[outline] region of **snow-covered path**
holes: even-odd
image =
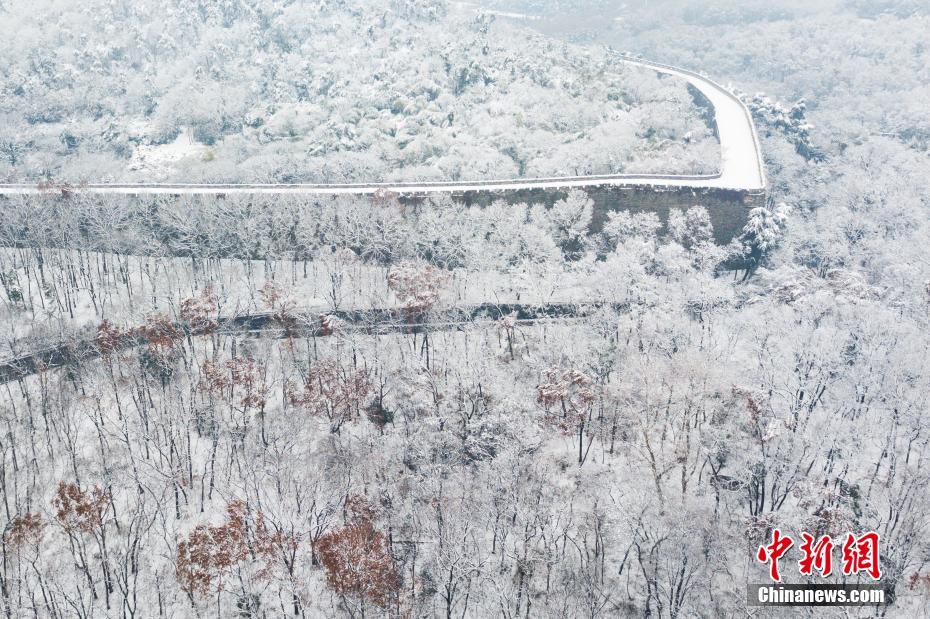
[[[742,101],[728,90],[710,79],[692,71],[639,59],[631,59],[618,54],[622,61],[633,65],[653,68],[658,72],[681,78],[687,81],[704,94],[714,107],[715,117],[721,149],[721,167],[719,176],[711,180],[708,185],[697,185],[729,189],[738,189],[754,191],[764,190],[766,185],[762,153],[751,114]]]
[[[563,189],[599,186],[641,186],[654,187],[739,190],[756,193],[763,192],[766,186],[761,149],[749,111],[738,98],[722,86],[699,74],[687,70],[617,54],[619,62],[650,69],[686,80],[705,95],[713,106],[721,148],[721,168],[719,173],[710,175],[668,175],[626,174],[571,177],[506,179],[485,181],[346,184],[186,184],[182,183],[136,184],[83,184],[79,186],[59,186],[41,187],[34,184],[0,184],[0,195],[22,195],[67,192],[132,195],[149,194],[289,194],[312,195],[371,195],[384,191],[407,195],[458,194],[469,192],[490,192],[541,189]]]

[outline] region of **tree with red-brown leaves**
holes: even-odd
[[[297,302],[280,286],[272,281],[267,281],[259,291],[263,305],[271,312],[271,318],[283,327],[287,336],[292,336],[296,331],[298,325]]]
[[[15,550],[21,549],[27,546],[37,546],[41,541],[44,535],[45,524],[40,513],[27,513],[23,515],[14,517],[3,534],[3,542]]]
[[[537,401],[545,410],[544,423],[567,435],[578,434],[578,463],[583,464],[593,440],[589,441],[588,450],[584,449],[585,430],[597,396],[591,388],[592,380],[586,375],[574,369],[563,370],[559,368],[550,368],[544,372],[543,380],[537,387]]]
[[[95,344],[102,355],[106,356],[118,350],[125,338],[127,334],[111,323],[107,320],[104,320],[98,325],[95,337]]]
[[[103,575],[103,584],[107,609],[110,609],[110,594],[115,590],[110,571],[107,543],[107,531],[105,515],[110,505],[110,495],[97,485],[85,492],[77,484],[60,481],[52,501],[52,505],[56,511],[56,519],[61,525],[71,541],[71,547],[78,565],[84,574],[93,593],[96,598],[96,585],[90,569],[90,555],[85,546],[83,535],[90,535],[97,544]]]
[[[410,262],[402,262],[392,267],[389,272],[387,280],[389,289],[393,292],[404,309],[410,317],[416,317],[432,308],[439,300],[441,291],[448,279],[447,275],[432,265],[419,266]]]
[[[182,300],[180,306],[179,317],[188,327],[193,334],[210,334],[219,326],[213,316],[217,310],[218,300],[212,284],[207,286],[196,295]]]
[[[200,390],[223,399],[228,399],[228,391],[231,385],[231,380],[224,367],[220,364],[207,360],[201,364],[201,376],[198,386]]]
[[[298,550],[304,535],[292,529],[286,533],[279,524],[268,523],[261,511],[256,514],[256,521],[254,539],[254,548],[256,555],[262,557],[264,564],[258,575],[265,580],[273,578],[278,573],[282,572],[286,579],[297,585],[295,581],[298,558]],[[298,601],[295,595],[295,615],[298,614]]]
[[[67,199],[72,197],[76,191],[86,189],[88,182],[85,180],[75,184],[65,181],[49,180],[38,181],[36,187],[41,194],[57,195],[63,198]]]
[[[132,334],[143,339],[147,344],[140,357],[144,367],[154,374],[160,377],[163,383],[173,374],[173,364],[177,357],[176,345],[184,338],[184,331],[166,315],[159,314],[150,317],[143,326],[133,329]]]
[[[314,364],[302,378],[302,384],[296,385],[289,381],[286,387],[287,400],[293,405],[305,410],[314,416],[324,417],[329,421],[331,433],[338,433],[344,424],[357,418],[373,392],[373,387],[366,373],[359,370],[349,370],[342,368],[334,359]]]
[[[221,365],[206,360],[201,366],[201,379],[198,386],[201,390],[219,398],[240,412],[243,417],[243,424],[247,423],[245,418],[251,410],[257,411],[259,416],[263,444],[267,445],[265,422],[265,410],[269,390],[265,366],[245,357],[239,357],[227,361]]]
[[[439,302],[441,290],[448,281],[448,275],[431,265],[419,266],[410,262],[402,262],[392,267],[389,271],[387,281],[389,289],[394,293],[401,305],[407,322],[413,324],[420,322],[424,335],[420,353],[425,355],[426,366],[430,367],[430,343],[429,332],[425,325],[424,315]],[[416,335],[414,335],[414,347],[416,347]]]
[[[518,322],[518,313],[514,311],[505,316],[502,316],[497,323],[499,332],[503,332],[506,338],[509,360],[513,361],[515,358],[514,348],[516,329]]]
[[[352,496],[345,501],[349,521],[347,525],[323,535],[316,543],[316,549],[325,571],[327,584],[343,598],[344,603],[354,598],[364,608],[365,604],[372,603],[383,608],[395,599],[400,587],[400,582],[394,559],[390,553],[386,536],[375,528],[372,519],[376,512],[364,498]]]
[[[909,589],[913,591],[917,590],[921,591],[924,595],[930,593],[930,573],[924,574],[915,571],[907,580]]]
[[[231,382],[234,388],[239,386],[243,391],[240,401],[242,408],[264,409],[268,391],[263,366],[250,359],[243,357],[239,357],[225,362],[230,374]]]
[[[268,389],[264,366],[251,359],[243,357],[238,357],[227,361],[221,365],[206,360],[201,366],[202,376],[198,388],[217,396],[233,406],[237,401],[240,408],[244,410],[251,409],[263,410],[267,402]],[[236,401],[237,386],[242,393]]]
[[[300,536],[272,530],[266,523],[262,511],[252,511],[244,501],[234,500],[227,504],[225,523],[215,526],[201,524],[195,527],[186,538],[178,543],[176,558],[176,575],[181,587],[193,601],[196,596],[205,596],[224,589],[224,580],[247,563],[257,566],[254,577],[261,580],[269,580],[279,568],[285,569],[288,577],[293,579]],[[295,599],[295,608],[299,602]]]
[[[224,576],[238,563],[244,560],[249,554],[246,525],[245,505],[238,501],[232,501],[227,507],[227,521],[218,526],[198,525],[189,533],[187,539],[178,543],[176,573],[182,589],[193,599],[194,595],[208,595],[215,590],[222,590]]]
[[[284,297],[283,291],[272,281],[267,281],[258,291],[264,305],[270,310],[276,310]]]
[[[386,188],[382,187],[373,192],[371,200],[374,205],[385,207],[392,207],[400,209],[404,209],[400,199],[399,194]]]
[[[87,492],[83,491],[75,484],[62,481],[58,485],[57,490],[52,502],[56,510],[56,519],[69,531],[77,531],[85,533],[91,533],[101,528],[104,520],[104,514],[109,504],[109,497],[100,487],[95,486]]]
[[[343,331],[344,325],[342,320],[338,316],[331,314],[321,314],[319,317],[319,326],[318,330],[320,335],[327,336],[334,335]]]
[[[3,559],[0,563],[0,592],[2,596],[0,600],[0,608],[7,609],[7,617],[12,616],[9,611],[10,607],[8,603],[10,594],[9,583],[14,580],[22,580],[24,566],[31,566],[32,572],[39,573],[41,568],[37,565],[41,554],[40,546],[44,537],[46,525],[41,514],[37,513],[26,513],[13,517],[2,534],[3,550]]]
[[[174,347],[176,343],[182,339],[184,335],[183,331],[167,316],[162,314],[158,314],[150,317],[144,325],[135,331],[140,335],[153,347],[161,349],[169,349]]]

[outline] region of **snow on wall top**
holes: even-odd
[[[699,90],[709,101],[713,107],[721,149],[721,164],[719,173],[706,175],[671,175],[625,174],[569,177],[506,179],[485,181],[348,184],[186,184],[179,183],[139,184],[86,184],[68,187],[68,191],[95,194],[244,194],[369,195],[386,191],[410,195],[419,195],[535,189],[561,189],[597,186],[643,186],[661,188],[723,189],[756,192],[765,191],[766,183],[761,148],[749,110],[737,97],[724,87],[697,73],[616,53],[619,62],[650,69],[685,80]],[[49,188],[31,184],[0,184],[0,195],[24,195],[47,193]]]

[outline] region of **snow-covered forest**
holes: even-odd
[[[718,143],[682,81],[659,79],[654,72],[621,66],[601,49],[581,49],[431,0],[373,0],[366,2],[189,1],[141,2],[42,0],[38,3],[12,2],[4,12],[5,36],[0,39],[0,180],[29,182],[50,178],[70,182],[113,180],[211,182],[351,182],[418,180],[465,180],[637,172],[700,173],[717,171]]]
[[[468,207],[441,198],[410,206],[387,194],[370,198],[104,197],[68,192],[0,201],[0,361],[72,342],[65,364],[0,376],[0,616],[17,617],[923,617],[930,613],[930,425],[923,422],[930,401],[930,132],[924,104],[930,79],[929,16],[909,0],[638,1],[494,0],[496,11],[573,12],[575,20],[480,18],[441,2],[100,2],[85,12],[72,2],[0,3],[0,21],[18,26],[1,40],[0,175],[9,179],[356,180],[530,175],[647,167],[648,171],[714,168],[720,149],[682,85],[607,65],[606,44],[709,73],[743,93],[759,128],[771,188],[769,205],[751,210],[744,233],[727,246],[714,245],[711,219],[700,201],[663,219],[651,212],[612,211],[594,233],[595,204],[579,190],[549,205],[497,203]],[[878,531],[885,605],[877,607],[762,609],[747,606],[746,585],[769,578],[755,554],[776,529],[842,536],[848,531]],[[454,94],[441,52],[458,68],[478,67],[497,77]],[[148,168],[145,157],[182,136],[203,151]],[[843,582],[851,577],[800,577],[794,548],[781,563],[788,582]],[[455,114],[455,125],[431,125],[432,106]],[[379,130],[382,100],[399,134]],[[61,116],[29,122],[30,114],[55,108]],[[320,80],[351,74],[320,95]],[[430,103],[424,89],[432,81],[442,94]],[[415,142],[424,147],[414,159],[400,155]],[[379,70],[391,87],[372,86]]]

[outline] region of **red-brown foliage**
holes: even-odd
[[[148,341],[150,345],[156,348],[165,349],[171,348],[184,337],[184,332],[165,315],[156,315],[149,318],[146,324],[139,328],[137,332]]]
[[[225,397],[226,393],[231,385],[231,381],[229,377],[222,366],[207,360],[201,366],[201,378],[198,385],[199,389],[216,396]]]
[[[267,402],[268,388],[263,367],[249,358],[239,357],[225,362],[223,366],[207,361],[202,364],[201,369],[202,376],[199,385],[200,389],[222,398],[230,402],[236,389],[240,390],[239,404],[244,408],[263,408]]]
[[[337,316],[330,314],[322,314],[319,316],[320,326],[320,335],[332,335],[341,332],[343,328],[343,323]]]
[[[226,366],[229,370],[232,384],[241,388],[244,392],[240,400],[242,406],[248,408],[263,408],[266,403],[268,388],[265,382],[263,367],[248,358],[239,357],[226,362]]]
[[[591,406],[596,400],[596,394],[590,389],[591,379],[584,374],[573,369],[563,370],[556,368],[551,368],[545,372],[544,379],[537,387],[537,401],[546,411],[545,421],[549,424],[568,434],[575,432],[584,421]]]
[[[206,595],[223,588],[223,580],[238,564],[252,557],[261,561],[257,576],[266,579],[284,555],[292,556],[300,541],[294,536],[270,531],[266,526],[261,512],[250,513],[246,504],[241,501],[232,501],[227,506],[227,520],[219,526],[199,525],[192,530],[186,539],[178,543],[176,574],[183,590],[190,594]]]
[[[286,331],[290,333],[297,327],[297,320],[295,315],[296,303],[291,297],[286,294],[284,290],[272,281],[267,281],[259,291],[261,297],[264,305],[272,312],[272,317],[283,326]]]
[[[264,305],[269,309],[273,310],[276,309],[280,301],[284,295],[280,288],[272,281],[267,281],[259,291],[261,297]]]
[[[908,588],[911,590],[921,589],[922,593],[930,592],[930,573],[926,574],[921,574],[915,571],[908,579]]]
[[[387,606],[399,589],[399,580],[394,561],[388,549],[387,538],[380,532],[376,530],[370,521],[364,520],[347,525],[323,536],[316,542],[316,548],[325,571],[328,585],[342,595],[355,595],[382,607]]]
[[[514,359],[514,344],[516,329],[519,319],[518,312],[514,311],[505,316],[502,316],[497,323],[499,332],[503,332],[506,338],[509,356],[511,361]]]
[[[759,544],[770,535],[771,531],[779,525],[776,514],[771,512],[757,516],[750,516],[746,518],[744,530],[744,535],[751,545]]]
[[[406,311],[413,313],[419,313],[428,310],[439,301],[440,292],[447,280],[447,275],[431,265],[421,267],[409,262],[404,262],[392,267],[388,275],[388,286],[395,294]]]
[[[106,493],[96,485],[87,492],[81,490],[76,484],[60,481],[54,498],[52,502],[56,512],[56,519],[69,531],[77,531],[87,533],[98,531],[103,526],[104,514],[109,504],[109,499]]]
[[[390,206],[400,208],[402,207],[399,197],[397,193],[386,188],[383,187],[376,190],[372,195],[372,203],[381,206]]]
[[[41,515],[37,513],[28,513],[22,516],[17,516],[13,518],[9,526],[3,536],[4,543],[14,549],[19,549],[28,545],[36,546],[40,543],[44,534],[45,524]]]
[[[222,590],[222,577],[230,568],[247,557],[249,552],[246,527],[245,504],[234,500],[227,507],[227,521],[219,526],[198,525],[188,534],[188,539],[178,543],[176,574],[183,590],[190,594],[208,595],[215,587]]]
[[[185,299],[181,302],[179,315],[182,321],[187,323],[193,332],[208,334],[213,332],[218,326],[212,316],[216,311],[219,304],[212,285],[206,286],[198,295]]]
[[[326,417],[330,421],[332,431],[337,432],[343,423],[357,418],[363,405],[373,392],[373,387],[368,377],[364,372],[356,370],[344,370],[337,362],[330,360],[313,365],[303,379],[303,384],[299,387],[289,382],[286,388],[287,397],[291,404],[301,407],[314,416]]]
[[[104,320],[98,325],[95,337],[95,343],[101,354],[108,355],[117,350],[126,334],[106,320]]]
[[[76,185],[68,182],[49,180],[45,180],[37,182],[37,189],[44,194],[58,194],[64,198],[70,198],[76,190],[83,189],[87,187],[87,181],[82,181]]]

